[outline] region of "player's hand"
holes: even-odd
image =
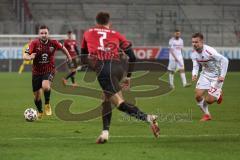
[[[192,81],[196,81],[197,79],[197,75],[193,75],[192,77]]]
[[[124,90],[129,90],[130,88],[130,78],[129,77],[125,77],[122,82],[121,84],[121,88]]]
[[[30,55],[30,59],[28,60],[33,60],[35,58],[36,54],[37,53],[33,53]]]
[[[178,59],[176,57],[175,60],[177,63],[180,63]]]
[[[175,57],[175,62],[179,64],[181,68],[182,66],[183,68],[183,64],[176,58]]]
[[[67,61],[70,62],[72,62],[72,58],[70,57],[68,57]]]
[[[222,82],[226,79],[225,78],[220,76],[219,78],[218,76],[218,82]]]

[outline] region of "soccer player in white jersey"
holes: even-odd
[[[213,48],[209,46],[204,44],[203,42],[204,36],[200,33],[196,33],[192,35],[192,45],[194,50],[193,51],[191,57],[193,62],[192,79],[194,81],[196,81],[198,76],[199,68],[200,64],[202,66],[202,70],[200,74],[200,76],[197,82],[195,92],[195,98],[199,107],[203,111],[204,115],[200,121],[207,121],[212,119],[211,115],[208,109],[208,105],[217,102],[219,105],[222,101],[222,88],[225,77],[227,72],[228,64],[228,59],[223,56],[220,54]],[[207,93],[205,97],[205,95],[206,91]]]
[[[171,87],[174,88],[175,88],[174,83],[174,73],[178,70],[179,70],[181,79],[182,79],[183,86],[186,87],[191,86],[191,84],[187,83],[186,77],[185,74],[184,66],[184,62],[182,54],[182,50],[184,46],[184,43],[182,38],[180,38],[181,34],[182,33],[178,30],[175,30],[174,37],[172,37],[169,41],[169,62],[168,66],[169,76],[169,82]]]

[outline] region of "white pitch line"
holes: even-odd
[[[240,136],[240,134],[202,134],[200,135],[160,135],[159,139],[160,138],[192,138],[209,137],[236,137]],[[94,137],[88,137],[81,136],[77,137],[37,137],[33,138],[27,137],[22,137],[4,138],[0,138],[0,140],[40,140],[63,139],[94,139],[98,136]],[[125,136],[115,135],[117,136],[112,135],[114,136],[110,136],[110,138],[154,138],[153,136],[147,135],[141,135]]]

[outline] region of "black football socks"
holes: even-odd
[[[49,104],[50,98],[51,90],[47,90],[49,91],[44,91],[45,103],[45,104]]]
[[[70,72],[65,78],[66,80],[70,78],[71,77],[73,77],[76,73],[76,71],[72,72]]]
[[[109,130],[111,121],[112,113],[111,102],[109,101],[104,101],[102,104],[102,116],[103,126],[103,130]]]
[[[73,76],[71,76],[71,80],[74,85],[75,82],[75,77]]]
[[[131,104],[124,102],[120,104],[118,108],[120,111],[127,113],[127,114],[136,118],[143,121],[147,121],[147,114],[146,114],[143,112],[139,110],[139,108]]]
[[[42,103],[41,99],[39,100],[34,100],[34,102],[36,106],[39,113],[43,113],[42,107]]]

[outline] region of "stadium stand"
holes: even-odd
[[[168,40],[172,32],[176,28],[182,30],[186,45],[190,45],[190,40],[189,38],[193,32],[200,31],[204,34],[208,43],[217,46],[236,46],[239,44],[240,36],[240,23],[239,19],[240,11],[240,2],[237,0],[229,0],[226,2],[223,0],[214,0],[208,1],[200,0],[194,1],[196,0],[154,0],[148,1],[140,0],[136,1],[130,0],[106,0],[102,1],[94,0],[89,1],[85,0],[80,1],[76,0],[51,0],[53,1],[45,0],[20,0],[20,4],[16,2],[19,0],[1,0],[0,5],[2,14],[0,14],[0,19],[2,22],[0,26],[0,32],[4,34],[10,33],[15,34],[34,34],[38,25],[43,23],[48,25],[54,34],[64,34],[68,29],[76,30],[80,36],[84,29],[94,24],[94,18],[97,12],[102,10],[111,12],[114,28],[126,34],[127,37],[133,41],[135,45],[167,45]],[[15,16],[17,11],[23,9],[23,18]]]

